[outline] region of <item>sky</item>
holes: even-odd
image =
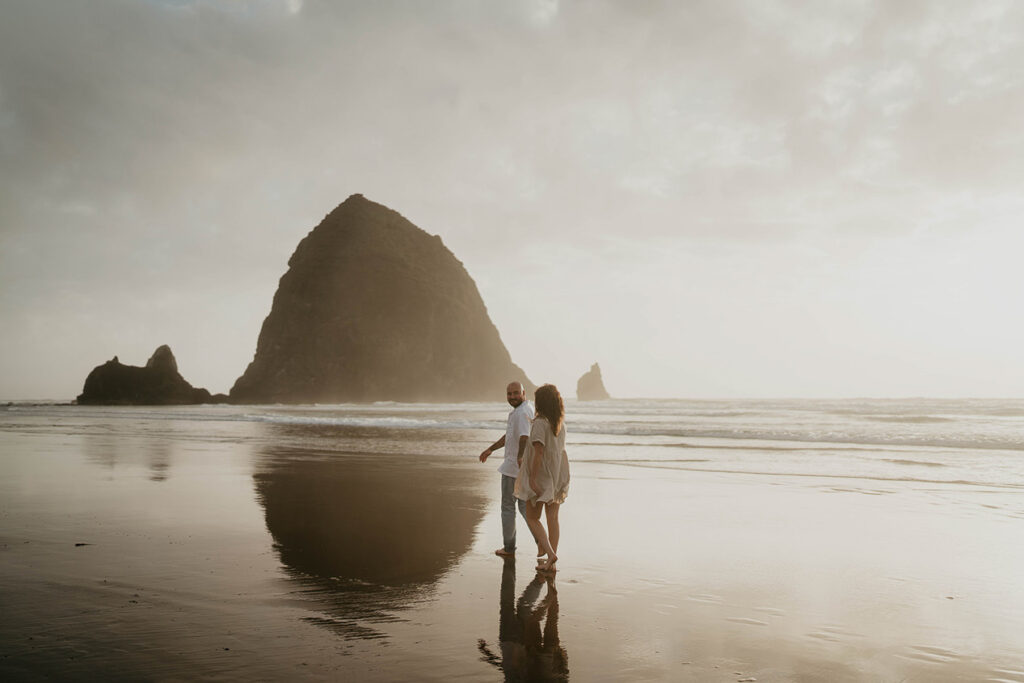
[[[770,0],[456,0],[355,2],[308,0],[0,0],[0,399],[73,399],[91,368],[117,355],[122,362],[142,366],[157,346],[169,343],[188,382],[224,393],[252,359],[260,327],[294,246],[338,204],[355,192],[391,208],[445,242],[472,275],[513,359],[536,382],[554,382],[572,397],[578,376],[599,361],[608,390],[616,397],[1019,397],[1024,395],[1024,267],[1024,4],[1010,0],[781,2]]]

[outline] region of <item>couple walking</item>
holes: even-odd
[[[537,544],[539,570],[553,570],[558,558],[557,551],[560,533],[558,515],[560,506],[568,496],[569,466],[565,449],[564,402],[557,388],[549,383],[537,389],[534,396],[536,409],[526,400],[523,385],[516,381],[507,386],[507,400],[513,410],[509,413],[505,435],[481,453],[479,458],[482,463],[495,451],[504,446],[504,459],[498,469],[501,476],[501,514],[504,546],[494,552],[501,557],[514,557],[516,547],[516,527],[515,510],[517,504]],[[542,511],[547,519],[547,531],[541,521]]]

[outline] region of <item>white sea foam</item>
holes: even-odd
[[[382,416],[350,415],[323,416],[277,414],[246,414],[243,419],[259,422],[296,425],[323,425],[345,427],[358,427],[392,429],[494,429],[501,425],[494,421],[462,419],[440,419]]]
[[[889,481],[943,482],[960,486],[1024,487],[1024,400],[854,400],[850,401],[770,400],[699,401],[634,399],[584,403],[567,401],[568,444],[573,458],[619,466],[709,470],[725,472]],[[507,405],[495,402],[455,404],[382,403],[378,404],[237,406],[109,407],[19,404],[0,412],[0,430],[38,433],[43,430],[110,444],[165,440],[234,440],[268,452],[281,448],[322,453],[436,453],[456,451],[473,455],[504,432]]]
[[[742,442],[777,442],[863,445],[1024,451],[1024,400],[864,400],[747,400],[713,401],[632,399],[585,403],[569,401],[566,420],[571,434],[652,439],[711,439]],[[497,403],[429,404],[384,402],[368,405],[120,407],[19,404],[8,407],[5,413],[32,414],[40,412],[155,421],[243,421],[276,424],[412,430],[502,430],[507,406]]]

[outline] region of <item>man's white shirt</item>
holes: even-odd
[[[535,411],[531,402],[524,400],[520,405],[512,410],[508,415],[504,449],[505,455],[503,462],[498,466],[498,472],[505,476],[516,477],[519,471],[518,460],[519,437],[524,436],[529,437],[533,420],[535,416]],[[529,453],[529,443],[524,451],[524,456]]]

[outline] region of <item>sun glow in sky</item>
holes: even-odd
[[[714,2],[509,1],[329,2],[315,0],[11,1],[0,15],[0,399],[69,398],[79,393],[88,370],[111,357],[141,365],[159,344],[169,343],[187,380],[215,392],[226,391],[251,359],[260,327],[295,244],[335,206],[356,191],[390,207],[444,241],[473,276],[513,358],[534,379],[569,387],[596,360],[615,396],[743,397],[782,396],[1020,396],[1024,382],[1024,324],[1019,313],[1024,204],[1024,6],[1014,2]]]

